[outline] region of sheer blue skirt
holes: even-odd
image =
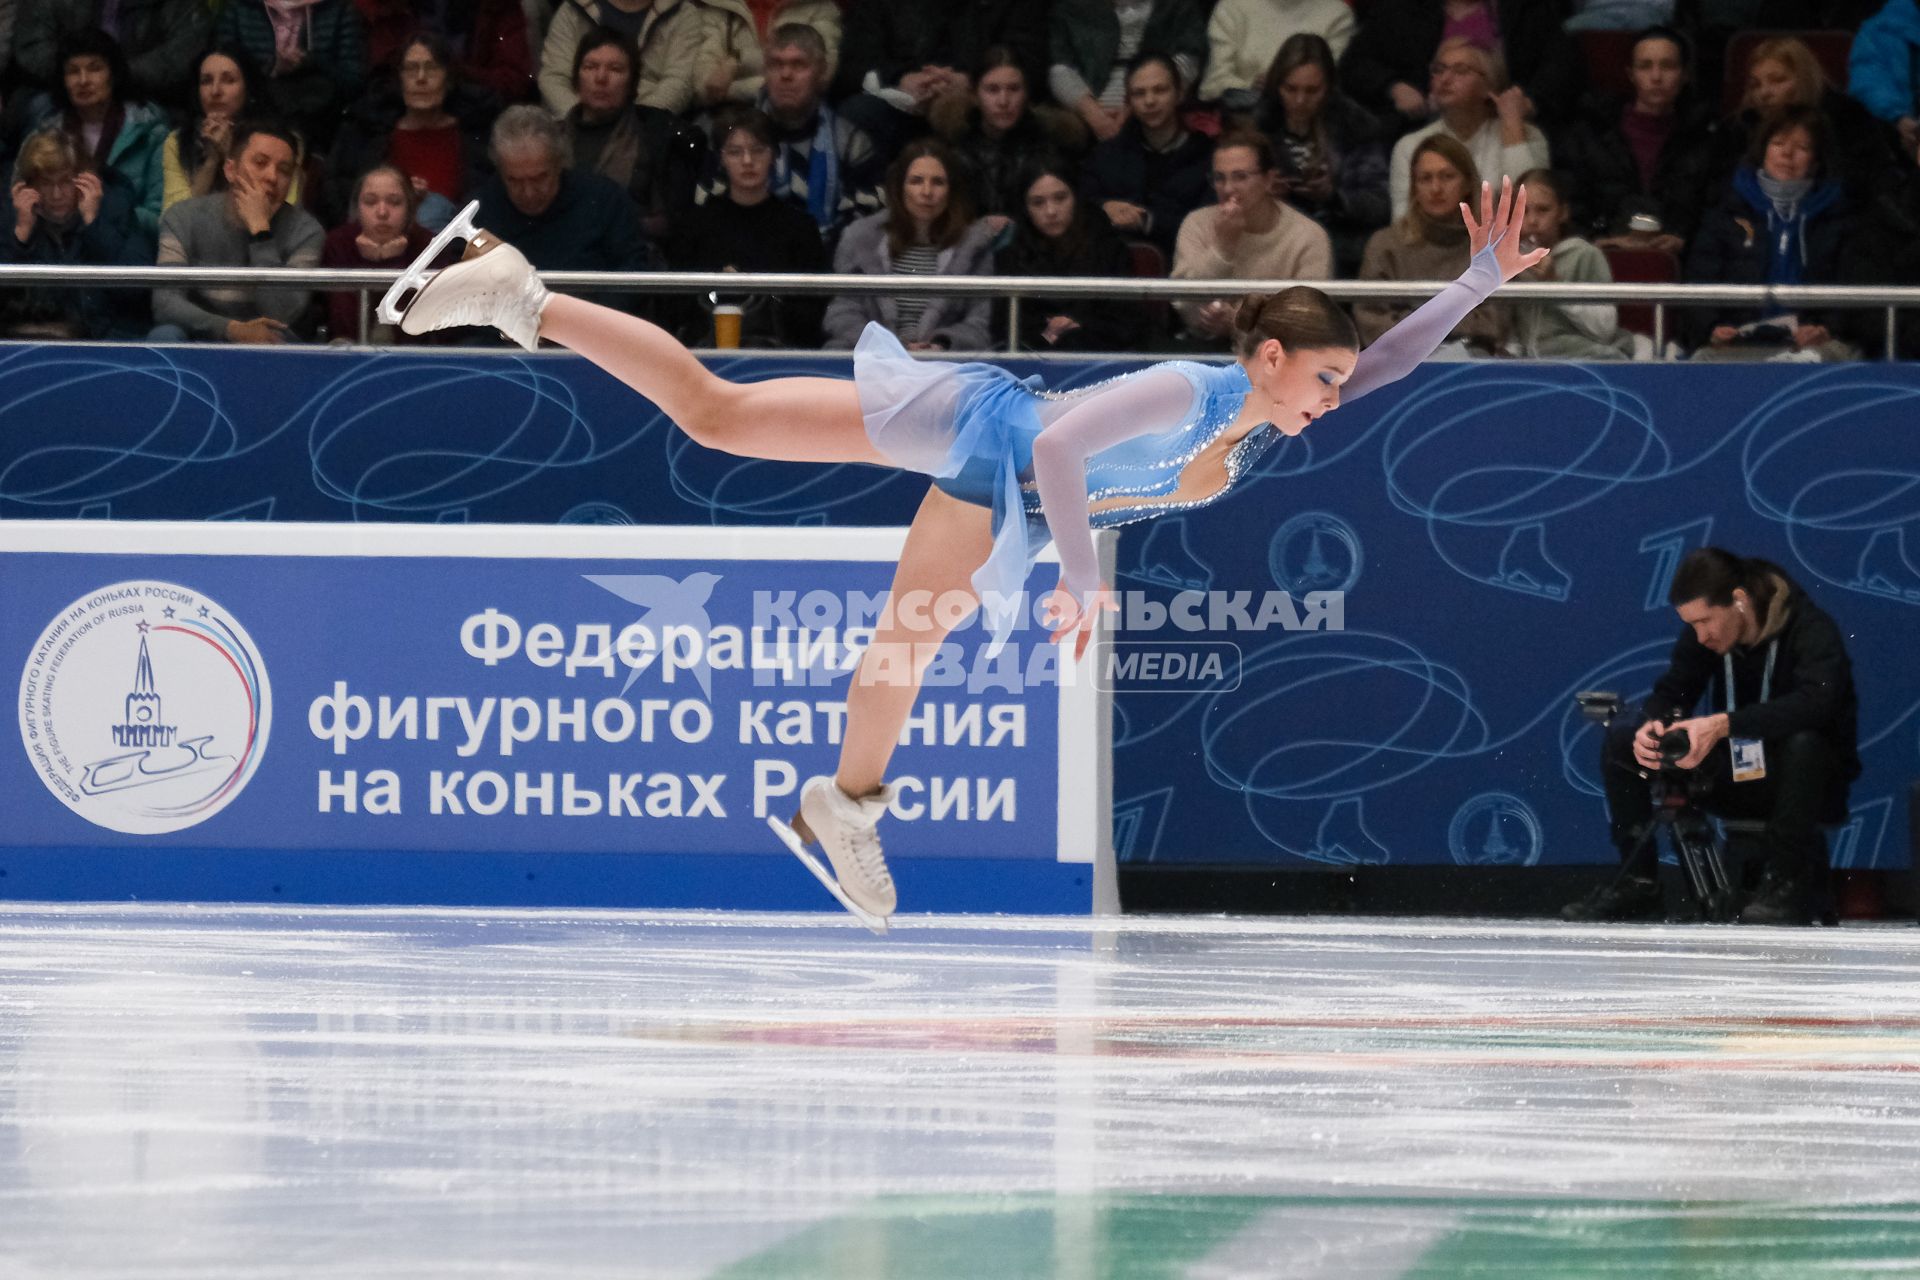
[[[1043,426],[1038,411],[1039,378],[1023,381],[992,363],[917,360],[884,327],[869,323],[854,349],[855,379],[867,435],[881,453],[900,468],[928,474],[945,493],[992,510],[993,548],[971,579],[993,637],[991,652],[997,652],[1018,620],[1021,592],[1036,557],[1049,540],[1044,520],[1024,511],[1019,478],[1031,468],[1033,442]]]

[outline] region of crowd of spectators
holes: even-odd
[[[1467,262],[1460,202],[1507,177],[1529,184],[1528,238],[1552,250],[1530,279],[1920,285],[1920,0],[1033,0],[0,0],[0,148],[11,220],[0,263],[394,267],[417,254],[463,203],[543,269],[1424,281],[1453,277]],[[601,301],[654,317],[694,344],[713,341],[713,306],[739,307],[747,346],[848,348],[875,321],[918,350],[1225,350],[1232,298],[1177,304],[1028,296],[1014,316],[1001,301],[885,293],[828,297],[607,293]],[[1886,331],[1880,312],[1700,308],[1668,325],[1663,353],[1611,307],[1493,301],[1471,314],[1444,349],[1455,356],[1843,360],[1876,350]],[[265,342],[359,339],[358,296],[290,288],[59,289],[0,287],[0,337]],[[1369,342],[1412,304],[1369,301],[1353,310]],[[1920,325],[1906,325],[1898,353],[1920,356]]]

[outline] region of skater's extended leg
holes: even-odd
[[[650,400],[699,444],[739,455],[773,460],[889,463],[868,440],[854,382],[835,378],[784,377],[755,383],[735,383],[713,374],[669,333],[644,319],[573,297],[555,295],[542,313],[540,335],[582,355]]]
[[[965,503],[935,488],[929,490],[914,519],[891,586],[889,615],[863,656],[847,695],[847,721],[835,781],[848,796],[861,797],[879,789],[901,732],[916,701],[924,671],[953,626],[964,620],[966,605],[978,603],[970,579],[992,549],[991,512],[985,508]]]

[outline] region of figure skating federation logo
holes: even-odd
[[[229,613],[205,595],[175,584],[134,580],[103,587],[76,600],[46,627],[28,655],[18,697],[20,729],[29,760],[47,787],[74,812],[98,826],[133,835],[163,834],[194,826],[216,814],[240,794],[255,771],[267,744],[272,704],[266,670],[253,639]]]

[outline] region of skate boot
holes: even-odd
[[[397,323],[405,333],[414,335],[457,326],[491,326],[530,352],[538,347],[540,316],[551,295],[520,251],[472,224],[478,201],[468,205],[441,231],[387,292],[376,311],[384,323]],[[467,241],[461,261],[434,273],[427,267],[455,240]]]
[[[858,799],[846,796],[829,776],[811,778],[802,789],[800,810],[789,826],[769,817],[770,824],[823,883],[869,926],[884,932],[885,918],[895,911],[897,897],[875,827],[895,795],[892,787],[884,787],[875,794]],[[818,844],[833,865],[830,878],[805,845]]]

